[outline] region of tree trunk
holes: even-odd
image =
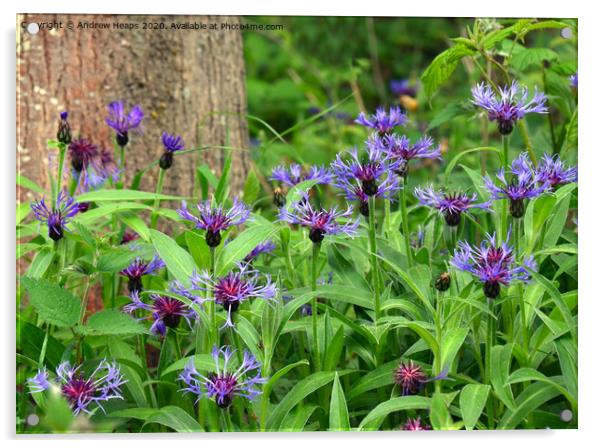
[[[59,113],[68,110],[73,135],[87,138],[100,147],[112,148],[113,133],[105,123],[106,107],[110,101],[122,100],[129,106],[140,104],[145,114],[142,135],[133,134],[126,149],[126,181],[128,185],[136,171],[161,157],[162,147],[160,137],[163,131],[182,135],[188,149],[206,146],[230,146],[243,149],[232,153],[231,187],[234,194],[240,193],[247,169],[248,133],[246,119],[245,74],[240,31],[219,30],[221,22],[238,23],[237,17],[168,16],[56,15],[26,14],[18,16],[17,59],[17,135],[19,172],[48,189],[49,156],[57,151],[47,149],[46,140],[55,138]],[[196,166],[203,161],[219,175],[225,155],[223,150],[214,149],[175,157],[173,166],[166,175],[164,192],[186,196],[193,195]],[[218,30],[169,30],[172,23],[217,23]],[[63,29],[41,29],[36,35],[29,34],[21,23],[62,22]],[[154,192],[158,167],[143,176],[140,188]],[[91,22],[109,24],[110,29],[78,29],[78,25]],[[143,23],[165,23],[167,29],[143,29]],[[114,28],[114,23],[138,24],[138,29],[132,30]],[[74,30],[68,29],[68,20],[74,24]]]

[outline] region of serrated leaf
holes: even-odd
[[[21,282],[29,293],[30,302],[36,310],[41,319],[53,325],[61,327],[69,327],[77,325],[81,311],[81,301],[68,291],[55,284],[44,279],[37,279],[26,277],[22,277]]]
[[[460,60],[464,57],[476,54],[476,50],[468,47],[464,44],[455,44],[455,45],[439,54],[431,63],[424,72],[421,77],[421,81],[427,98],[431,98],[445,81],[450,77],[455,70]]]

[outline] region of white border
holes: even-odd
[[[602,298],[599,293],[602,282],[598,279],[602,250],[596,228],[602,221],[600,214],[600,178],[602,170],[602,139],[599,132],[602,122],[600,88],[594,79],[601,73],[600,20],[593,2],[532,2],[511,0],[493,1],[460,1],[400,2],[377,0],[359,2],[343,1],[299,1],[294,4],[256,0],[233,0],[209,3],[205,2],[144,0],[143,6],[133,1],[114,0],[75,2],[60,0],[46,1],[2,1],[0,20],[2,24],[2,68],[0,72],[3,103],[0,107],[0,135],[4,143],[0,151],[0,164],[3,170],[1,204],[6,218],[0,221],[3,241],[0,273],[6,293],[2,295],[3,339],[1,345],[3,366],[0,393],[2,433],[11,445],[16,442],[23,446],[42,445],[46,448],[67,446],[104,447],[109,443],[116,447],[143,444],[147,447],[164,446],[171,438],[182,444],[225,446],[306,446],[317,442],[362,445],[372,442],[394,446],[405,444],[420,446],[505,447],[509,445],[572,446],[590,446],[590,441],[599,439],[602,413],[598,407],[602,402],[600,381],[602,377],[601,358]],[[581,205],[579,218],[580,254],[579,384],[580,388],[579,417],[580,430],[574,431],[531,431],[431,433],[426,434],[390,433],[304,434],[172,435],[56,436],[16,439],[14,435],[14,281],[15,115],[15,15],[19,12],[151,14],[156,13],[185,14],[284,15],[439,16],[492,17],[575,17],[579,18],[580,138],[579,176]]]

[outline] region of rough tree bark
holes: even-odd
[[[239,31],[219,30],[222,22],[239,23],[235,17],[167,16],[49,15],[26,14],[17,17],[17,120],[18,169],[21,173],[48,188],[48,159],[47,139],[56,137],[58,114],[67,109],[74,136],[85,137],[100,145],[112,150],[112,133],[104,121],[106,106],[110,101],[123,100],[129,105],[140,104],[145,112],[143,135],[133,135],[127,149],[126,179],[129,183],[136,170],[159,158],[162,152],[160,138],[162,130],[182,135],[188,149],[208,145],[248,148],[245,77],[241,35]],[[220,174],[225,151],[212,150],[177,157],[165,180],[164,192],[192,196],[196,166],[203,161]],[[233,151],[231,190],[235,193],[241,190],[248,164],[247,151]],[[142,29],[144,23],[162,23],[217,23],[218,30],[201,30]],[[34,35],[28,34],[21,23],[63,22],[63,29],[43,30]],[[154,191],[157,168],[143,177],[141,189]],[[91,23],[110,23],[110,29],[78,29],[78,24]],[[113,23],[139,24],[137,30],[115,29]],[[68,29],[68,20],[74,24],[74,30]],[[26,195],[21,200],[32,199]]]

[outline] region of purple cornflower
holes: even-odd
[[[242,302],[255,298],[259,298],[265,300],[273,300],[276,294],[276,287],[268,274],[264,278],[247,263],[240,263],[236,271],[232,271],[222,277],[218,277],[210,274],[206,271],[203,271],[199,274],[195,274],[190,278],[192,291],[205,291],[210,293],[211,297],[201,297],[190,294],[183,294],[200,304],[212,300],[218,305],[222,306],[227,315],[226,321],[223,327],[233,327],[232,314],[237,311]],[[182,288],[175,287],[174,291],[181,293]]]
[[[577,167],[565,167],[564,163],[557,154],[552,155],[544,154],[538,166],[535,171],[535,176],[540,184],[548,185],[553,188],[559,185],[575,182],[577,181]]]
[[[575,74],[570,76],[569,79],[571,86],[576,89],[578,88],[578,72],[575,72]]]
[[[421,367],[411,360],[407,363],[401,362],[398,368],[394,372],[394,381],[401,389],[403,395],[413,395],[418,393],[426,383],[446,378],[448,373],[446,369],[434,378],[428,378],[428,377]]]
[[[221,205],[213,207],[210,200],[198,203],[197,208],[199,212],[199,217],[193,215],[188,211],[186,202],[182,200],[182,206],[178,210],[178,214],[184,219],[193,222],[196,227],[206,231],[206,241],[209,247],[213,248],[218,246],[221,241],[221,236],[220,232],[226,230],[230,227],[239,225],[245,222],[250,216],[250,209],[247,205],[235,198],[234,198],[232,207],[226,211]]]
[[[48,389],[55,384],[59,387],[62,394],[68,401],[75,415],[81,412],[92,414],[96,408],[90,409],[94,405],[104,411],[102,403],[112,399],[123,399],[120,388],[125,382],[117,365],[103,360],[90,375],[85,376],[80,372],[81,366],[72,367],[69,362],[63,362],[56,368],[56,378],[50,382],[47,371],[44,367],[33,377],[28,379],[30,393],[38,393]]]
[[[68,151],[70,156],[73,169],[78,173],[85,169],[90,165],[99,166],[101,162],[100,158],[100,154],[97,146],[85,138],[72,140],[68,147]]]
[[[350,156],[349,160],[343,160],[339,152],[331,166],[334,174],[334,185],[341,189],[346,199],[352,201],[357,199],[360,203],[360,211],[364,216],[368,216],[368,198],[374,196],[389,199],[395,197],[400,187],[398,177],[393,175],[399,164],[398,160],[391,161],[387,156],[380,145],[380,139],[377,135],[366,142],[366,149],[361,159],[356,148],[347,151]]]
[[[434,147],[435,143],[431,137],[427,136],[422,137],[412,144],[407,136],[394,134],[390,135],[386,135],[381,141],[382,146],[389,159],[395,162],[395,172],[401,177],[407,177],[409,166],[409,162],[414,159],[441,159],[441,150],[440,146]]]
[[[471,246],[465,241],[459,243],[450,262],[456,268],[470,273],[479,279],[483,284],[483,288],[486,298],[495,299],[499,294],[501,285],[507,285],[514,280],[526,282],[530,281],[530,275],[527,269],[536,270],[537,266],[532,256],[525,257],[521,264],[517,262],[513,247],[508,244],[510,237],[509,231],[506,241],[498,245],[495,234],[486,236],[479,246]]]
[[[116,101],[110,103],[108,106],[108,116],[105,120],[108,125],[116,132],[116,140],[119,146],[123,147],[126,146],[129,140],[129,131],[139,128],[144,115],[143,111],[139,105],[134,106],[129,113],[126,113],[123,101]]]
[[[345,234],[351,237],[355,236],[359,223],[359,219],[355,221],[349,221],[348,218],[354,213],[351,205],[344,211],[338,211],[336,207],[329,210],[314,210],[306,194],[303,199],[290,207],[290,211],[283,207],[279,213],[279,220],[293,224],[297,224],[309,228],[309,238],[315,244],[319,244],[323,240],[325,235]],[[345,223],[340,223],[336,221],[341,218],[345,218]]]
[[[479,208],[491,211],[491,200],[484,203],[477,203],[477,193],[469,194],[456,192],[448,193],[434,190],[432,186],[425,188],[415,187],[415,195],[422,205],[432,207],[439,211],[444,217],[447,224],[452,227],[457,226],[460,222],[461,214],[472,208]]]
[[[167,132],[163,132],[161,137],[164,148],[164,152],[159,161],[159,166],[163,169],[168,169],[172,166],[173,162],[173,153],[184,149],[185,147],[182,137],[178,135],[172,134],[168,134]]]
[[[257,245],[244,259],[244,262],[248,263],[252,261],[256,258],[263,253],[270,253],[277,248],[275,244],[272,240],[267,240]]]
[[[57,140],[64,145],[70,144],[72,138],[70,126],[68,120],[68,112],[63,110],[60,115],[59,123],[57,133]]]
[[[150,295],[151,304],[147,304],[141,301],[137,290],[133,290],[130,297],[131,302],[123,307],[123,310],[131,314],[137,310],[145,310],[151,312],[154,321],[151,327],[151,331],[164,337],[168,328],[176,328],[179,324],[182,316],[190,326],[190,319],[195,318],[196,313],[185,304],[177,299],[166,296],[154,294]]]
[[[328,169],[321,166],[311,166],[307,172],[304,172],[301,165],[293,163],[288,168],[282,165],[275,167],[272,171],[272,175],[270,179],[280,182],[290,187],[292,187],[302,182],[315,179],[317,184],[328,184],[332,182],[333,178],[332,172]]]
[[[412,418],[408,418],[405,424],[403,425],[402,430],[409,431],[420,431],[431,430],[431,427],[427,424],[422,425],[421,418],[417,417],[413,419]]]
[[[260,371],[261,365],[252,354],[244,350],[242,364],[235,370],[230,368],[229,364],[233,357],[235,351],[227,346],[220,348],[214,346],[212,353],[215,363],[215,371],[208,373],[206,377],[197,371],[192,359],[178,378],[187,386],[180,390],[197,395],[197,400],[204,396],[208,398],[214,398],[218,407],[225,409],[230,406],[235,396],[239,396],[251,400],[262,393],[256,386],[265,383],[266,379],[261,377]],[[254,369],[255,373],[251,373]]]
[[[383,107],[379,107],[372,116],[368,117],[361,111],[354,123],[356,123],[371,128],[375,129],[379,134],[383,135],[391,133],[395,127],[405,125],[408,120],[406,114],[402,112],[399,107],[391,107],[388,114]]]
[[[520,218],[524,216],[525,210],[524,200],[534,198],[549,190],[550,186],[548,182],[541,183],[531,162],[527,153],[523,152],[513,161],[509,170],[512,177],[510,181],[506,180],[504,168],[499,170],[497,177],[500,182],[500,186],[497,186],[487,174],[484,178],[484,184],[495,200],[508,199],[510,203],[509,207],[511,215],[516,218]]]
[[[57,241],[63,238],[64,230],[68,230],[66,226],[73,216],[75,216],[79,211],[78,205],[73,198],[61,190],[56,199],[55,205],[50,210],[43,199],[37,202],[31,202],[31,208],[35,217],[40,221],[47,224],[48,228],[48,235],[52,240]]]
[[[500,97],[496,96],[491,87],[481,82],[472,88],[472,103],[488,112],[488,117],[490,121],[497,121],[499,131],[503,136],[511,133],[516,122],[524,117],[528,113],[547,113],[548,111],[546,104],[547,99],[545,94],[535,89],[533,98],[528,100],[529,93],[527,88],[519,86],[518,82],[515,79],[510,86],[500,87]]]
[[[413,97],[417,96],[416,95],[416,87],[410,84],[410,82],[408,79],[404,79],[396,80],[394,79],[390,81],[390,89],[394,96],[400,97],[405,95]]]
[[[121,275],[128,277],[128,288],[131,293],[142,291],[142,276],[151,274],[155,271],[165,266],[165,264],[158,256],[154,256],[150,262],[144,262],[141,258],[137,257],[128,267],[120,271]]]

